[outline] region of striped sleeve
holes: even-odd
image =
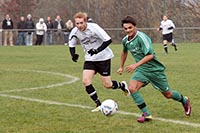
[[[141,45],[144,54],[146,55],[150,53],[150,54],[154,54],[152,52],[152,43],[150,38],[144,33],[141,33],[141,31],[138,35],[140,38],[140,42],[142,46]]]
[[[77,43],[78,39],[76,35],[76,33],[78,30],[76,26],[75,29],[74,27],[70,33],[69,38],[69,43],[68,41],[69,47],[75,47],[75,46]]]

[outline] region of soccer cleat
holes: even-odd
[[[143,113],[141,117],[137,119],[137,122],[144,123],[146,121],[151,121],[152,120],[152,116],[150,115],[145,114],[147,113]]]
[[[186,116],[190,116],[192,109],[191,108],[190,101],[188,97],[185,97],[187,100],[185,105],[183,105],[185,113]]]
[[[130,96],[131,94],[128,88],[128,86],[126,82],[127,81],[123,81],[120,83],[124,84],[124,88],[123,88],[125,95],[126,96]]]
[[[101,110],[101,106],[98,106],[94,109],[90,111],[92,112],[99,112]]]

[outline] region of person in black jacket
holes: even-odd
[[[27,31],[26,40],[26,45],[31,46],[32,46],[33,42],[33,34],[35,27],[34,20],[33,22],[31,14],[29,14],[27,15],[26,26]]]
[[[26,25],[24,16],[22,16],[21,15],[20,20],[17,24],[18,34],[17,41],[17,45],[26,45],[26,33],[25,28],[26,30]]]
[[[45,34],[45,44],[48,45],[46,44],[51,45],[53,44],[52,41],[52,33],[53,27],[53,23],[51,19],[51,17],[47,17],[47,21],[46,19],[45,23],[47,27],[47,30]]]
[[[63,34],[62,30],[64,29],[64,23],[59,15],[57,15],[57,16],[54,22],[53,21],[53,26],[55,33],[55,39],[54,37],[55,41],[54,39],[55,42],[53,43],[58,44],[64,44],[63,38]],[[58,40],[59,38],[59,42]]]
[[[9,15],[10,14],[7,14],[5,19],[3,21],[2,25],[4,40],[4,44],[3,42],[4,46],[7,46],[8,44],[8,39],[9,41],[10,46],[13,46],[13,31],[12,30],[14,26],[13,27],[13,22]]]

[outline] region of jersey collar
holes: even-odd
[[[128,34],[127,37],[127,42],[129,42],[133,41],[136,37],[138,35],[139,31],[137,31],[134,37],[130,40],[128,40]]]

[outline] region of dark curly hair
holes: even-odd
[[[134,18],[131,16],[126,16],[123,20],[122,18],[121,25],[123,28],[123,24],[126,23],[130,23],[134,25],[135,26],[136,26],[136,22]]]

